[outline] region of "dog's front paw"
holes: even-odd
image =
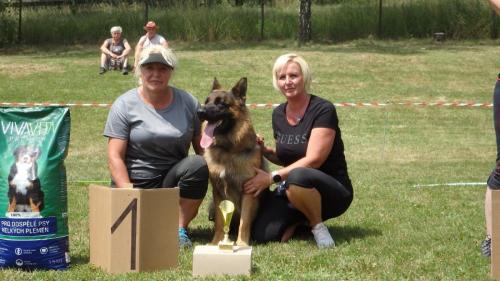
[[[249,246],[249,242],[247,240],[247,242],[240,240],[239,240],[235,243],[238,245],[236,246],[245,247]]]

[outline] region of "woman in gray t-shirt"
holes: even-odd
[[[202,155],[202,149],[200,145],[200,122],[196,113],[200,105],[196,98],[184,91],[168,85],[176,63],[176,59],[172,52],[162,46],[156,46],[145,50],[142,54],[136,74],[139,78],[140,86],[127,92],[116,99],[110,110],[104,131],[104,136],[108,137],[108,162],[113,185],[119,188],[132,184],[136,188],[180,187],[180,198],[179,237],[181,246],[190,246],[191,242],[186,230],[189,223],[196,215],[206,193],[208,184],[208,169]],[[187,155],[191,145],[197,155]]]

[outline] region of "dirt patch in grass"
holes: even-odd
[[[100,62],[96,59],[97,60],[74,60],[71,62],[73,65],[84,66],[95,66],[97,67],[99,63]]]
[[[34,73],[47,72],[62,72],[54,65],[41,64],[27,63],[18,63],[13,65],[11,64],[0,64],[0,74],[4,74],[14,78],[19,77],[26,76]]]

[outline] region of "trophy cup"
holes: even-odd
[[[250,276],[251,272],[251,265],[252,247],[244,247],[236,246],[234,242],[229,239],[229,234],[231,219],[235,210],[234,204],[228,200],[223,200],[218,206],[223,216],[223,224],[224,238],[216,245],[199,245],[195,247],[193,254],[193,268],[192,272],[193,276],[199,277],[219,275],[243,275]]]
[[[227,251],[234,251],[234,242],[229,239],[229,233],[232,216],[234,212],[235,207],[233,203],[228,200],[224,200],[219,204],[219,208],[222,213],[223,217],[223,226],[224,236],[223,240],[219,241],[218,246],[220,250]]]

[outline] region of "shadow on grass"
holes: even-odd
[[[348,243],[354,240],[361,239],[372,236],[382,236],[382,231],[378,229],[374,228],[370,228],[355,226],[342,226],[344,227],[336,226],[328,226],[329,231],[335,241],[336,245],[339,245],[344,243]],[[298,226],[295,233],[291,239],[298,240],[312,240],[314,239],[309,227],[303,226]]]
[[[196,42],[185,42],[183,41],[175,42],[175,49],[179,50],[190,51],[235,50],[260,50],[291,49],[322,52],[347,53],[363,53],[386,54],[398,55],[403,56],[421,54],[431,50],[444,50],[450,52],[471,51],[478,50],[483,46],[494,46],[498,44],[493,40],[470,41],[464,40],[448,40],[444,42],[436,42],[432,38],[414,39],[390,40],[384,40],[369,38],[338,42],[313,42],[300,46],[293,40],[275,40],[253,41],[242,42],[238,41]]]
[[[352,242],[350,241],[361,239],[372,236],[381,236],[382,232],[380,229],[355,226],[346,226],[342,227],[327,227],[335,240],[336,244],[342,244],[346,242]]]
[[[195,242],[201,244],[206,244],[210,243],[213,237],[214,232],[214,228],[212,227],[199,227],[191,229],[190,229],[189,233],[194,243]]]
[[[300,46],[295,40],[233,41],[229,40],[212,42],[204,42],[172,41],[172,48],[177,51],[212,51],[235,50],[265,50],[292,49],[323,52],[350,53],[371,53],[401,55],[403,56],[419,54],[431,50],[443,50],[451,52],[457,52],[466,50],[471,51],[478,49],[482,46],[494,46],[498,43],[494,40],[482,40],[476,41],[468,40],[448,40],[444,42],[435,42],[432,38],[393,40],[382,40],[369,38],[338,42],[313,42]],[[48,58],[53,57],[64,57],[79,58],[93,56],[97,56],[96,51],[101,43],[97,41],[95,45],[88,44],[60,45],[43,45],[35,46],[19,45],[2,48],[0,48],[3,55],[29,55]]]
[[[354,240],[363,239],[367,237],[374,236],[381,236],[383,232],[379,229],[375,228],[371,228],[356,226],[329,226],[328,228],[334,240],[337,245],[350,242]],[[195,228],[190,231],[190,235],[196,243],[205,244],[210,243],[213,237],[214,231],[213,227],[203,227],[199,228]],[[298,226],[292,238],[294,240],[312,240],[313,238],[309,227],[305,226]],[[235,240],[237,235],[233,228],[230,234],[231,238]]]
[[[71,255],[71,264],[76,265],[81,265],[88,264],[90,261],[90,257],[87,255],[78,254],[75,254]]]
[[[18,45],[5,48],[0,48],[3,55],[10,55],[31,56],[39,58],[60,58],[64,57],[73,58],[83,58],[91,56],[97,57],[100,54],[95,51],[99,48],[100,42],[95,45],[81,45],[77,44],[73,45],[40,45],[36,46],[22,45]]]

